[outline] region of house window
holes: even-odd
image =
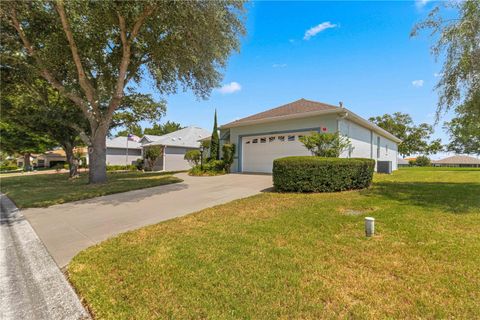
[[[380,137],[377,137],[377,158],[380,158]]]
[[[285,136],[278,136],[278,140],[281,142],[284,142],[285,140]]]
[[[289,135],[288,137],[288,141],[295,141],[295,136],[293,135]]]
[[[254,144],[258,143],[258,139],[253,139],[252,142]]]
[[[250,144],[251,142],[250,141],[246,141],[246,144]]]
[[[260,141],[260,143],[266,143],[266,138],[261,138]]]
[[[274,142],[276,138],[275,136],[271,136],[273,137],[269,137],[269,142]]]

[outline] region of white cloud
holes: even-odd
[[[418,9],[422,9],[424,7],[430,2],[433,0],[415,0],[415,4]]]
[[[278,63],[272,65],[273,68],[283,68],[287,67],[287,64],[283,63],[284,64],[276,64]]]
[[[308,40],[316,35],[321,32],[327,29],[337,27],[337,25],[336,24],[332,24],[329,22],[324,22],[320,24],[311,28],[306,31],[303,38],[304,40]]]
[[[412,85],[415,87],[422,87],[424,84],[424,80],[414,80],[413,82],[412,80]]]
[[[434,73],[434,77],[439,77],[443,76],[443,73]]]
[[[229,94],[234,93],[241,90],[241,86],[239,83],[235,82],[232,82],[228,84],[224,84],[218,91],[223,94]]]

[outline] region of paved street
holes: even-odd
[[[89,317],[73,290],[37,236],[28,222],[7,197],[1,194],[0,239],[0,319],[5,320],[10,319],[35,320],[40,319],[44,320],[51,319],[88,319]]]
[[[80,251],[117,234],[191,213],[202,209],[259,193],[263,190],[272,187],[272,177],[267,175],[233,174],[211,177],[192,177],[183,173],[178,175],[185,182],[112,195],[45,208],[33,208],[22,211],[33,227],[59,266],[63,267]]]

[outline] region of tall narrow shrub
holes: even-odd
[[[212,133],[210,147],[210,158],[214,160],[220,160],[220,144],[218,131],[217,120],[217,113],[215,109],[214,122],[213,131]]]

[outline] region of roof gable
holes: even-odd
[[[207,137],[211,135],[211,133],[205,129],[193,126],[190,126],[162,136],[152,142],[144,144],[143,146],[161,145],[170,146],[187,147],[192,148],[196,148],[200,146],[199,140]]]
[[[307,100],[302,98],[298,100],[281,106],[258,113],[235,121],[229,123],[223,126],[234,125],[255,120],[260,120],[272,118],[292,115],[305,113],[319,111],[338,110],[339,107],[323,103]]]

